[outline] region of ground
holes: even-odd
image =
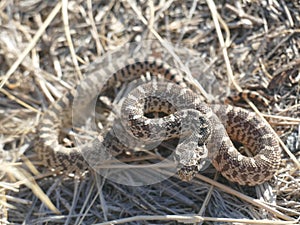
[[[184,223],[224,224],[241,222],[262,224],[262,218],[268,224],[290,224],[298,219],[300,214],[300,172],[299,154],[300,106],[299,101],[300,83],[300,4],[296,1],[211,1],[129,1],[72,1],[13,1],[1,0],[0,5],[0,163],[0,224],[179,224]],[[131,53],[126,45],[133,43],[137,46],[148,42],[158,44],[156,56],[161,57],[167,52],[169,61],[177,57],[190,70],[192,75],[201,83],[207,93],[217,99],[225,94],[232,95],[242,90],[255,90],[270,101],[268,105],[240,103],[242,107],[260,112],[277,133],[282,143],[282,163],[276,176],[270,181],[255,187],[245,187],[227,181],[210,166],[189,183],[180,180],[175,176],[157,183],[145,186],[129,186],[117,183],[89,171],[83,178],[55,174],[38,161],[34,141],[39,134],[36,128],[42,113],[57,99],[70,89],[112,51],[117,51],[121,58]]]

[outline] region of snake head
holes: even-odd
[[[198,173],[199,170],[197,165],[192,165],[194,166],[184,166],[180,168],[177,172],[178,175],[181,180],[188,182],[192,180],[194,176]]]

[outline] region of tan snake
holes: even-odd
[[[112,73],[107,80],[103,79],[101,71],[91,75],[75,89],[70,91],[55,103],[50,106],[43,116],[38,127],[38,139],[36,147],[39,156],[43,163],[58,171],[81,172],[89,167],[83,156],[82,146],[71,148],[65,147],[59,143],[60,131],[64,125],[64,121],[67,116],[66,109],[70,108],[75,97],[80,91],[81,100],[80,104],[84,104],[90,100],[90,96],[97,90],[103,92],[120,84],[137,79],[148,72],[153,76],[161,76],[166,80],[162,82],[153,82],[139,86],[129,93],[122,106],[122,118],[126,123],[132,135],[136,138],[145,139],[161,140],[190,135],[189,130],[193,124],[200,124],[201,128],[196,126],[192,127],[196,131],[197,144],[200,150],[199,155],[195,149],[184,149],[179,147],[176,153],[180,164],[182,162],[183,169],[179,171],[181,177],[187,180],[197,172],[197,156],[201,157],[202,151],[205,146],[208,151],[213,151],[214,143],[218,142],[217,151],[212,160],[213,165],[225,177],[231,181],[244,185],[256,185],[270,179],[279,168],[281,150],[277,141],[270,129],[255,113],[234,106],[219,104],[205,104],[193,89],[193,85],[182,75],[161,60],[151,57],[142,60],[132,59],[128,60],[127,65],[118,69],[105,69],[105,73]],[[247,147],[254,156],[248,157],[241,154],[234,146],[231,140],[238,141]],[[118,140],[109,133],[105,139],[107,143],[102,143],[108,148],[112,149],[118,145]],[[143,115],[148,112],[164,112],[166,116],[159,118],[148,118]],[[186,129],[182,124],[183,119],[190,119],[195,116]],[[184,139],[183,146],[189,146],[189,139]],[[161,95],[166,99],[160,99],[156,97]],[[223,124],[226,131],[220,125],[220,120]],[[165,131],[164,135],[159,134],[161,130]],[[194,155],[186,158],[186,154]],[[172,102],[176,98],[178,102]]]

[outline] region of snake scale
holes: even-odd
[[[43,116],[38,126],[38,135],[36,150],[41,161],[49,167],[58,171],[81,172],[89,167],[83,156],[82,146],[70,147],[64,147],[59,141],[60,131],[64,125],[65,117],[70,116],[66,111],[72,105],[75,95],[81,92],[82,104],[88,102],[90,97],[95,90],[107,91],[117,85],[132,81],[147,73],[164,78],[163,82],[152,82],[140,85],[131,91],[122,105],[122,119],[126,121],[126,125],[130,132],[135,138],[159,140],[162,135],[164,139],[179,137],[191,129],[196,131],[197,144],[201,152],[205,146],[209,152],[214,147],[214,143],[219,143],[217,151],[212,160],[213,166],[226,178],[241,185],[256,185],[268,180],[275,174],[279,167],[281,150],[277,141],[268,125],[253,113],[241,108],[223,104],[205,104],[186,77],[161,60],[153,57],[148,57],[144,59],[129,59],[122,68],[106,68],[105,73],[112,73],[106,81],[99,72],[92,74],[75,89],[71,90],[56,102],[50,106]],[[184,179],[190,180],[187,174],[192,176],[197,172],[197,154],[196,150],[182,149],[179,145],[177,155],[181,161],[189,161],[187,166],[183,165],[180,176]],[[242,155],[235,147],[232,140],[240,142],[250,150],[252,157]],[[112,149],[118,144],[118,140],[108,134],[105,146]],[[148,112],[164,112],[166,116],[159,118],[148,118],[144,115]],[[186,129],[182,124],[184,118],[192,121]],[[188,146],[190,139],[184,139],[183,146]],[[196,155],[191,158],[185,159],[185,154]],[[166,99],[161,100],[155,96],[162,96]],[[164,135],[159,134],[161,130],[165,131]],[[192,126],[200,123],[200,127]],[[172,99],[179,100],[174,103]],[[98,141],[104,141],[98,137]],[[217,124],[221,122],[223,126]]]

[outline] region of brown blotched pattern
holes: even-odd
[[[102,69],[91,75],[76,88],[72,90],[50,107],[45,113],[38,127],[39,134],[36,149],[41,160],[51,168],[60,171],[82,173],[89,167],[83,156],[83,151],[90,150],[94,152],[96,147],[101,145],[114,151],[116,147],[119,151],[125,148],[110,132],[104,138],[101,134],[91,144],[69,148],[62,146],[59,142],[59,135],[64,123],[69,114],[74,96],[81,96],[76,105],[83,106],[88,104],[91,97],[114,87],[118,84],[138,79],[148,72],[153,76],[160,76],[164,78],[164,82],[153,82],[139,86],[132,91],[125,100],[122,107],[122,119],[127,121],[127,126],[135,138],[161,140],[177,137],[181,138],[181,135],[191,135],[189,129],[195,131],[195,137],[190,140],[184,139],[182,148],[177,148],[175,153],[183,166],[180,171],[181,177],[188,180],[197,172],[197,160],[201,160],[206,148],[215,168],[219,171],[228,179],[243,185],[254,185],[259,184],[271,178],[279,168],[281,149],[269,126],[253,113],[240,108],[228,105],[216,104],[209,105],[202,102],[193,85],[182,75],[161,60],[150,57],[144,60],[131,59],[123,66]],[[248,147],[254,157],[247,157],[238,152],[231,140],[237,141]],[[148,112],[162,112],[168,115],[164,117],[150,119],[143,116]],[[189,152],[189,145],[196,140],[198,148],[192,150],[200,152]],[[192,126],[199,123],[201,126]],[[111,74],[108,78],[105,74]],[[185,157],[188,153],[191,157]]]

